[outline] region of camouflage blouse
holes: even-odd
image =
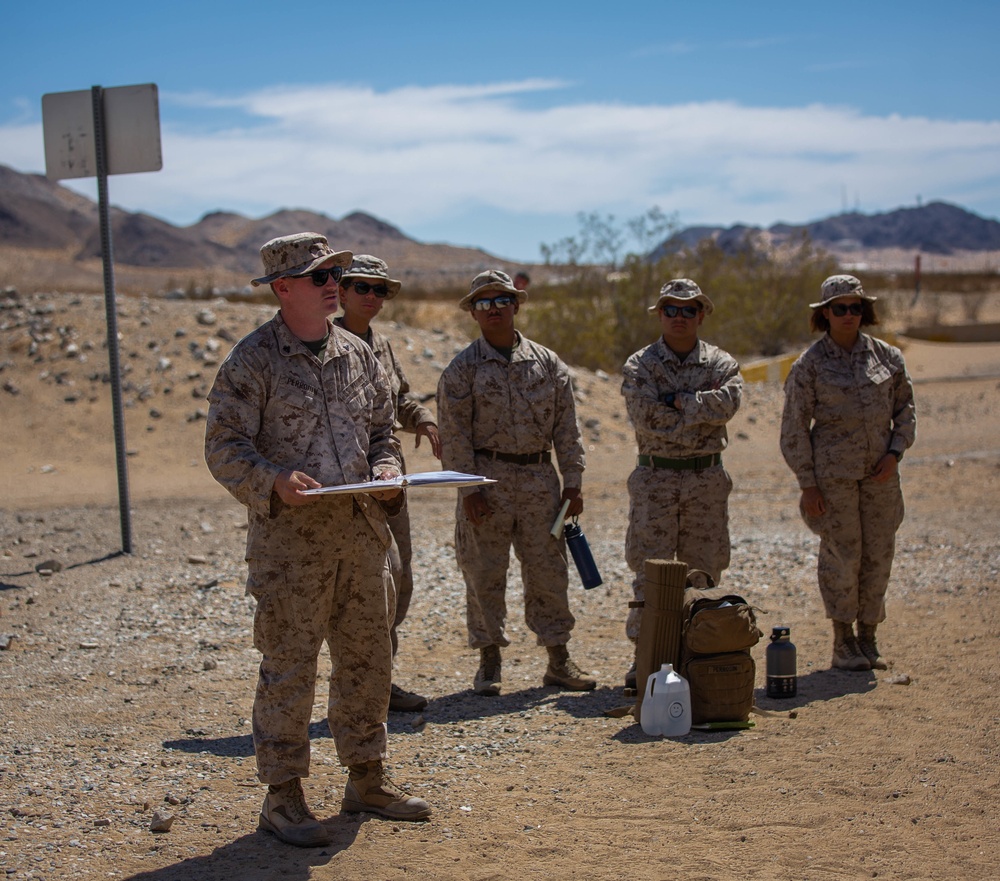
[[[801,355],[793,365],[785,384],[785,400],[782,418],[780,444],[782,453],[802,489],[817,486],[817,476],[859,480],[871,474],[881,458],[890,450],[901,454],[914,443],[916,424],[913,388],[900,350],[862,332],[851,351],[846,351],[826,334]]]

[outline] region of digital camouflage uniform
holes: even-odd
[[[330,495],[304,506],[287,506],[272,490],[276,476],[287,469],[300,470],[326,485],[366,481],[399,465],[398,445],[392,434],[393,412],[389,381],[371,351],[354,336],[333,326],[321,362],[289,331],[280,314],[237,343],[222,365],[211,392],[206,437],[206,459],[213,476],[248,509],[247,592],[255,597],[254,645],[262,654],[253,712],[253,733],[260,780],[274,785],[309,773],[309,724],[314,697],[318,655],[324,641],[329,645],[333,670],[329,686],[328,721],[342,765],[384,759],[391,664],[389,628],[393,610],[383,574],[390,537],[382,505],[368,495]]]
[[[809,528],[820,537],[818,580],[828,619],[874,625],[885,619],[884,600],[894,554],[896,532],[905,514],[898,473],[883,484],[866,479],[889,450],[902,454],[914,441],[916,422],[912,384],[899,349],[862,333],[849,353],[825,334],[794,363],[785,384],[785,399],[781,428],[781,451],[802,489],[819,487],[828,511],[817,519],[802,515]]]
[[[422,405],[416,395],[410,391],[409,383],[387,337],[369,326],[367,337],[362,337],[373,351],[389,378],[395,410],[395,432],[404,431],[414,433],[421,424],[434,423],[434,418],[430,410]],[[398,628],[405,619],[413,594],[412,547],[408,505],[404,502],[399,512],[389,517],[388,522],[392,537],[392,544],[389,551],[389,568],[395,591],[395,614],[391,632],[393,655],[398,649]],[[338,326],[344,327],[343,317],[333,319]],[[401,456],[402,469],[405,473],[405,463]]]
[[[726,426],[738,410],[743,394],[738,362],[723,350],[701,340],[682,361],[661,339],[629,357],[623,369],[622,393],[635,431],[638,455],[674,459],[688,459],[722,453],[728,442]],[[728,499],[733,482],[721,463],[697,470],[677,470],[637,464],[628,480],[630,504],[629,524],[626,537],[626,562],[635,573],[633,591],[636,602],[644,601],[644,562],[648,559],[677,559],[706,572],[717,582],[729,563]],[[626,626],[627,637],[638,640],[642,608],[630,608]],[[663,401],[665,394],[683,393],[683,410],[675,410]]]
[[[474,451],[481,450],[510,454],[534,454],[554,449],[565,488],[580,489],[585,462],[568,367],[553,352],[519,335],[510,361],[481,337],[458,354],[443,372],[438,385],[437,400],[443,468],[496,478],[496,484],[459,490],[456,518],[456,555],[467,585],[467,621],[470,647],[507,646],[505,589],[511,544],[521,565],[526,621],[541,646],[566,645],[575,622],[569,608],[566,541],[549,533],[560,507],[560,478],[552,462],[523,465],[492,459]],[[466,518],[462,498],[474,491],[483,491],[493,515],[477,528]]]

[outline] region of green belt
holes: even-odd
[[[716,453],[697,457],[676,459],[645,455],[638,455],[637,460],[637,465],[658,469],[679,470],[703,470],[721,464],[721,453]]]

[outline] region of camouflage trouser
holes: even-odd
[[[660,469],[643,466],[636,467],[628,479],[630,510],[625,551],[627,565],[634,571],[633,592],[635,601],[644,601],[644,564],[647,559],[681,560],[691,568],[705,570],[717,583],[730,561],[730,540],[728,528],[728,500],[733,484],[722,464],[699,471]],[[633,641],[638,640],[642,608],[630,608],[626,623],[626,636]]]
[[[894,558],[895,536],[905,514],[898,474],[882,484],[868,479],[816,479],[828,511],[819,518],[811,518],[801,512],[805,523],[821,539],[817,569],[819,586],[827,617],[836,621],[876,624],[885,619],[884,599]]]
[[[392,599],[386,595],[386,553],[361,513],[354,512],[355,537],[352,557],[341,560],[324,560],[321,548],[311,561],[250,560],[247,590],[258,600],[254,623],[254,645],[262,654],[253,711],[253,733],[259,780],[272,785],[308,775],[310,754],[309,727],[315,695],[318,656],[324,641],[328,643],[332,664],[328,702],[328,723],[341,764],[349,765],[386,757],[386,728],[391,672],[391,648],[389,632]]]
[[[391,629],[392,652],[395,658],[398,648],[398,637],[397,630],[406,617],[413,593],[412,551],[408,504],[404,503],[400,513],[387,518],[392,537],[392,544],[388,552],[389,570],[391,576],[395,601],[395,612]]]
[[[476,528],[466,517],[461,496],[458,501],[456,520],[456,555],[466,583],[469,647],[479,648],[491,645],[507,646],[511,643],[506,634],[506,586],[511,544],[521,565],[526,624],[536,634],[538,646],[566,645],[575,622],[568,605],[568,572],[565,539],[551,536],[550,529],[559,511],[561,491],[558,475],[551,464],[524,466],[477,458],[477,467],[483,475],[497,479],[499,483],[481,487],[493,514]]]

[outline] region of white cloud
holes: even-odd
[[[804,221],[839,211],[844,190],[866,210],[887,210],[923,197],[960,200],[976,193],[978,210],[995,215],[1000,207],[1000,122],[866,116],[848,107],[766,108],[718,102],[650,106],[555,102],[561,81],[523,81],[376,91],[368,87],[342,84],[273,88],[239,95],[161,94],[164,171],[154,174],[120,176],[111,182],[111,200],[128,208],[157,214],[178,223],[191,223],[207,210],[223,209],[258,215],[283,207],[305,207],[339,216],[352,209],[368,210],[419,236],[422,224],[446,229],[449,217],[458,218],[452,240],[476,243],[495,251],[528,256],[524,246],[489,240],[490,229],[469,230],[468,219],[476,214],[569,217],[583,210],[635,215],[655,204],[680,216],[681,224]],[[40,125],[0,128],[0,161],[23,170],[40,170],[43,164]],[[90,196],[87,180],[73,185]],[[205,125],[215,114],[224,123]],[[542,95],[550,106],[533,106]]]

